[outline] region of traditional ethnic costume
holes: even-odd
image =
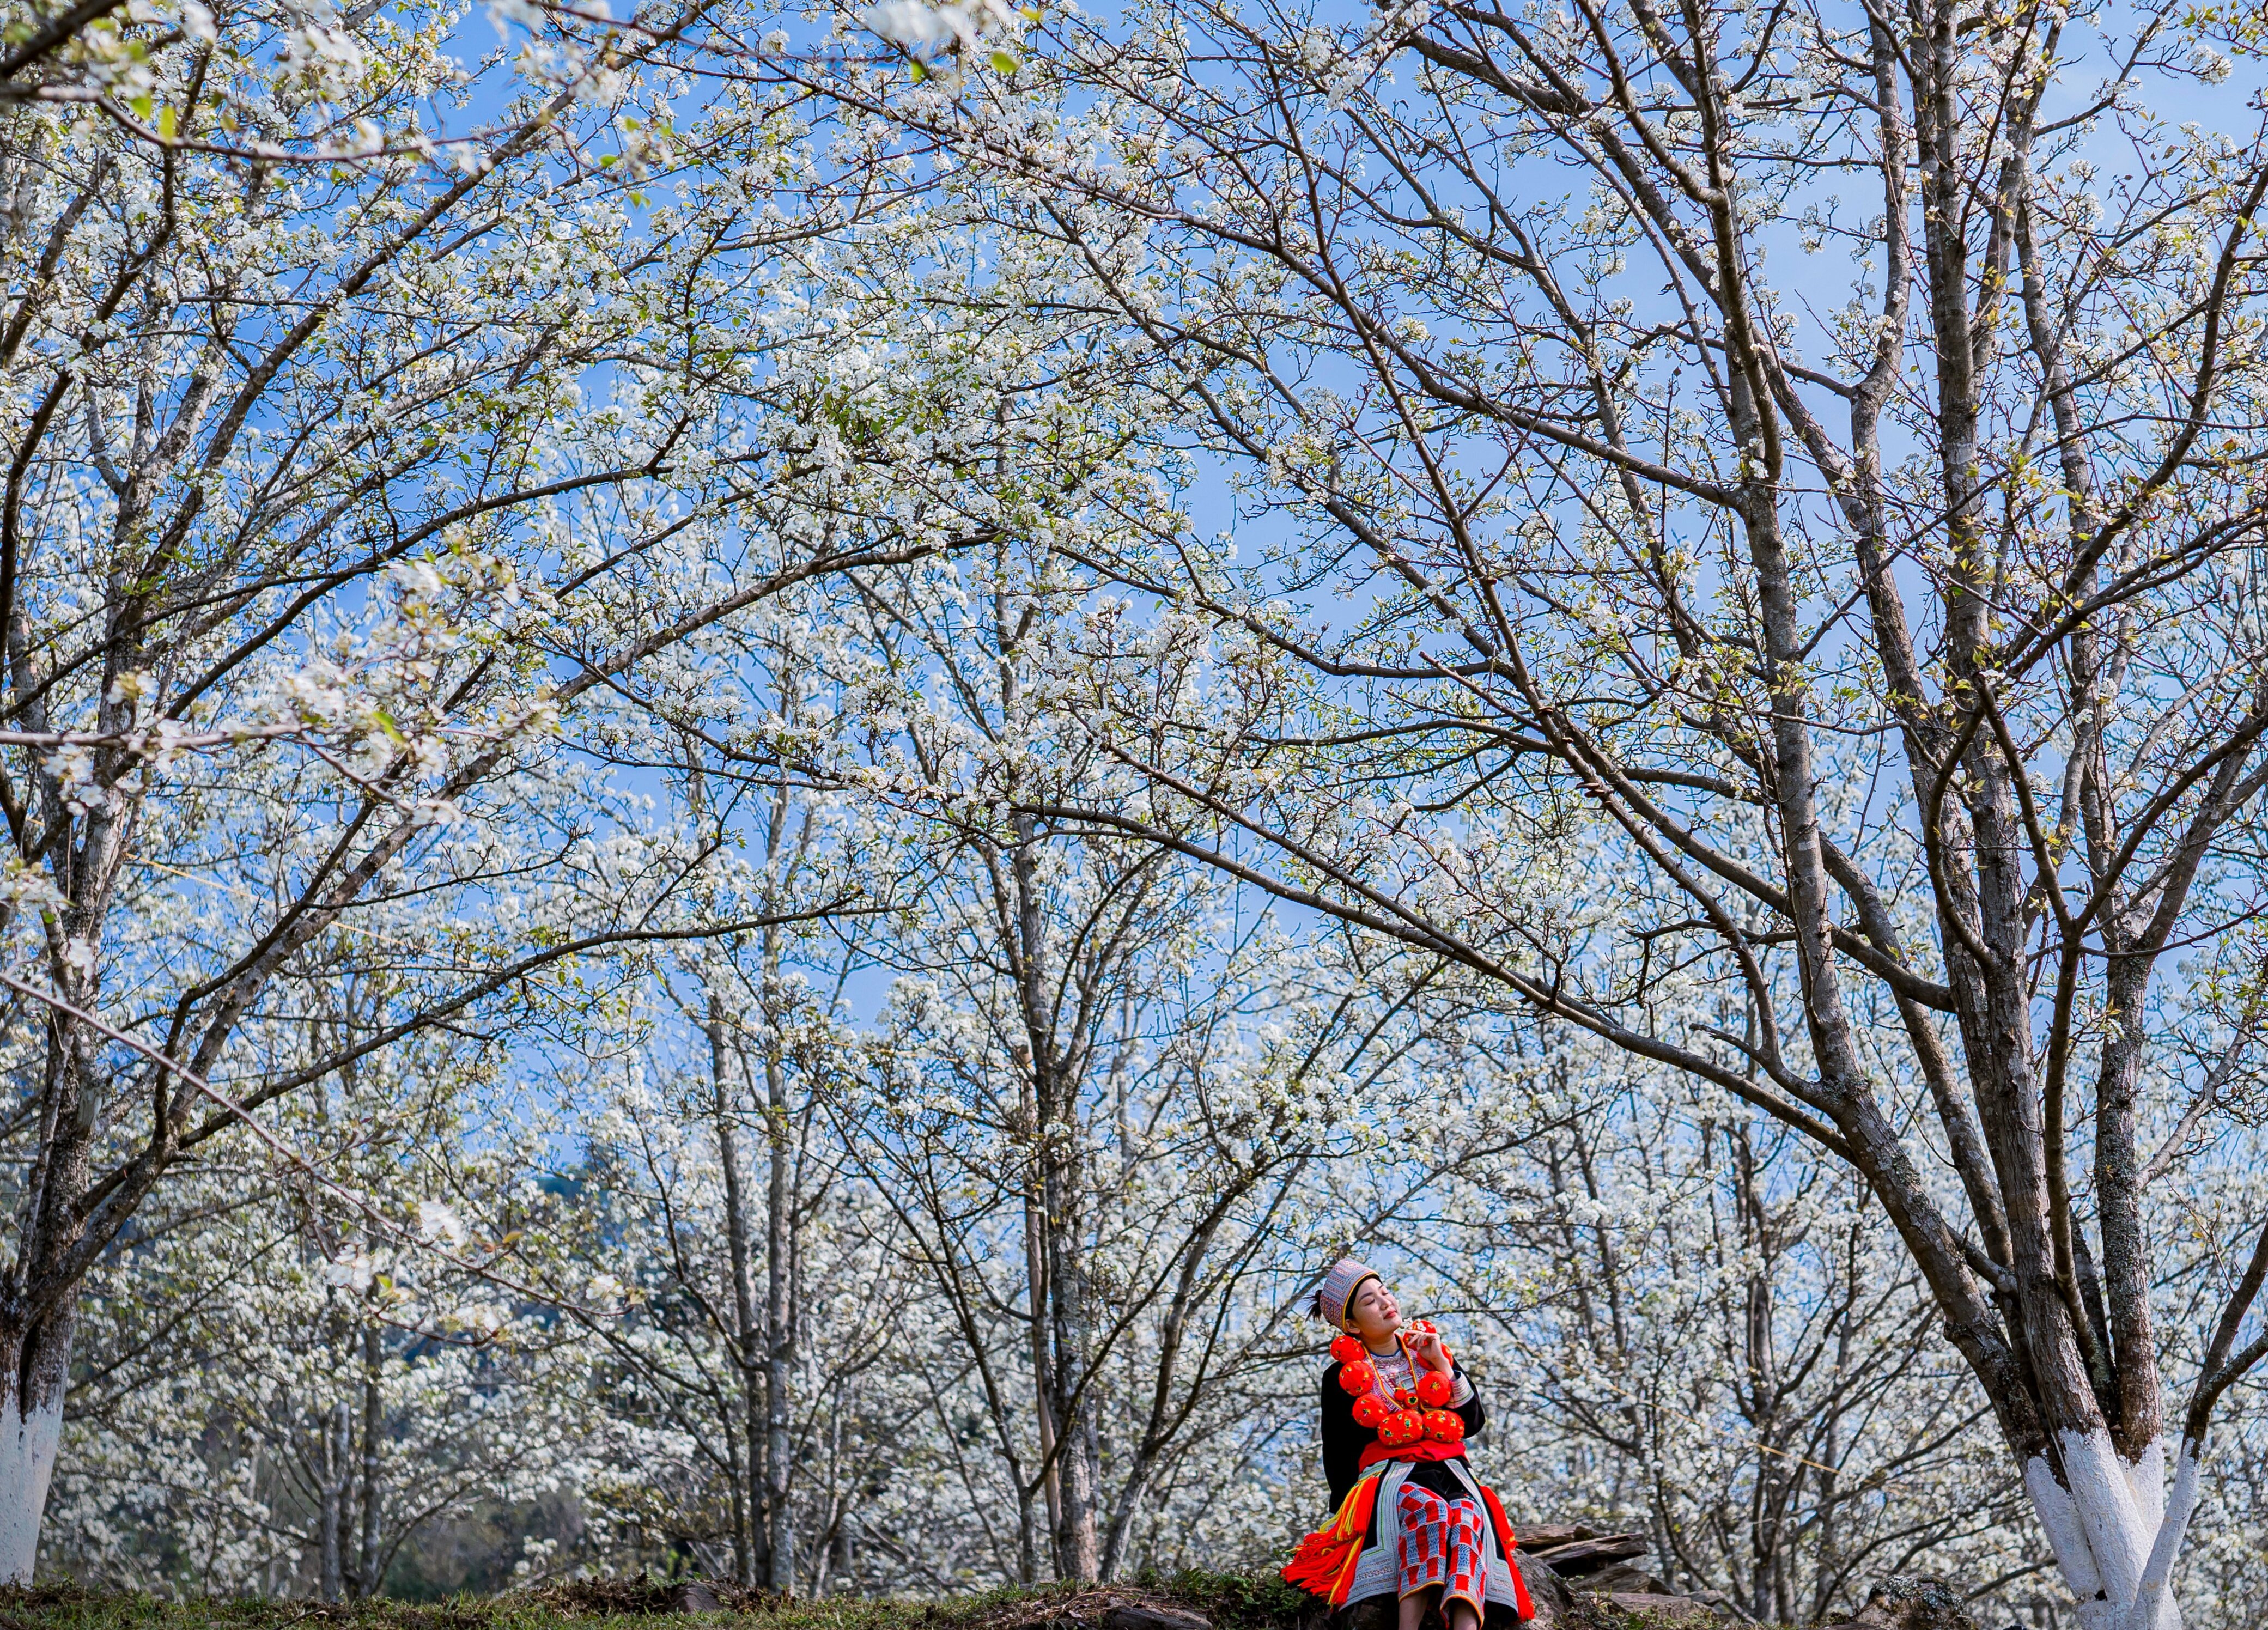
[[[1487,1630],[1503,1630],[1536,1616],[1514,1555],[1516,1541],[1497,1495],[1474,1475],[1464,1456],[1464,1438],[1484,1425],[1485,1411],[1460,1366],[1448,1376],[1417,1372],[1405,1350],[1377,1354],[1351,1335],[1339,1337],[1321,1384],[1323,1465],[1336,1515],[1331,1523],[1301,1540],[1282,1576],[1326,1600],[1335,1612],[1373,1598],[1402,1597],[1439,1586],[1443,1607],[1457,1599],[1472,1604]],[[1342,1260],[1327,1274],[1316,1303],[1320,1315],[1344,1331],[1347,1304],[1373,1271],[1359,1262]]]

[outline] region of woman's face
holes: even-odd
[[[1373,1349],[1382,1350],[1402,1324],[1402,1314],[1395,1299],[1378,1278],[1367,1278],[1357,1289],[1348,1305],[1348,1328]]]

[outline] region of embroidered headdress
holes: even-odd
[[[1345,1328],[1347,1308],[1354,1294],[1366,1280],[1381,1277],[1369,1265],[1350,1258],[1343,1258],[1334,1264],[1324,1277],[1314,1300],[1316,1314],[1337,1329]]]

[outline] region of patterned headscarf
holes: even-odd
[[[1381,1277],[1369,1265],[1351,1258],[1343,1258],[1334,1264],[1324,1277],[1316,1296],[1315,1305],[1318,1314],[1336,1329],[1345,1329],[1347,1304],[1365,1280]]]

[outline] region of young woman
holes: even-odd
[[[1314,1303],[1318,1315],[1340,1331],[1322,1383],[1322,1457],[1336,1512],[1333,1522],[1302,1540],[1283,1576],[1340,1608],[1388,1595],[1397,1599],[1399,1630],[1417,1630],[1429,1607],[1439,1604],[1447,1630],[1499,1630],[1535,1615],[1513,1554],[1516,1542],[1495,1494],[1474,1476],[1464,1457],[1464,1439],[1484,1424],[1484,1411],[1469,1380],[1428,1322],[1404,1323],[1398,1302],[1376,1272],[1358,1260],[1341,1259],[1328,1272]]]

